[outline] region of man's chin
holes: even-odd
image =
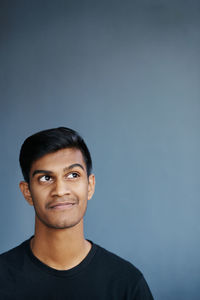
[[[52,221],[46,220],[39,218],[38,217],[38,222],[36,222],[36,226],[40,226],[42,225],[50,229],[54,229],[61,230],[72,228],[78,225],[82,220],[82,218],[77,220],[58,220]]]

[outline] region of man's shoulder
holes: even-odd
[[[109,290],[112,286],[116,295],[127,295],[127,299],[146,299],[153,300],[152,294],[144,277],[142,273],[135,265],[121,257],[97,245],[96,258],[95,272],[99,272],[98,275],[99,278],[104,278],[104,283],[107,282],[109,286]]]
[[[97,256],[99,256],[99,263],[104,270],[105,272],[111,270],[112,270],[112,273],[119,274],[120,274],[120,278],[122,276],[129,277],[133,278],[134,277],[136,281],[143,277],[143,276],[140,270],[133,264],[127,260],[112,252],[96,244],[97,248]]]
[[[8,267],[9,265],[13,266],[22,262],[25,251],[25,248],[28,242],[28,240],[23,242],[17,246],[7,251],[0,254],[0,265],[1,267],[6,266]]]

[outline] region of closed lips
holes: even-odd
[[[49,207],[50,209],[55,208],[72,206],[76,204],[77,203],[71,202],[58,202],[60,203],[55,203],[50,205]]]

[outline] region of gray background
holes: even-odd
[[[19,192],[18,184],[22,177],[18,165],[18,155],[21,144],[26,137],[36,131],[62,125],[74,128],[83,135],[92,153],[97,183],[95,196],[89,203],[85,221],[86,237],[129,260],[142,271],[150,286],[155,299],[166,300],[187,300],[200,299],[200,264],[199,253],[200,239],[199,204],[200,186],[200,161],[199,157],[200,145],[199,133],[200,125],[200,90],[199,86],[200,64],[200,1],[149,1],[145,0],[131,1],[66,1],[0,1],[0,40],[1,110],[0,114],[1,136],[0,176],[1,188],[0,233],[0,253],[20,243],[33,233],[34,214]]]

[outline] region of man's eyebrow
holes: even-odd
[[[52,174],[52,171],[44,170],[35,170],[32,175],[33,178],[36,174]]]
[[[78,163],[75,163],[71,165],[64,168],[63,171],[65,172],[72,169],[76,167],[80,167],[81,169],[85,170],[83,166],[82,165]],[[39,169],[37,170],[35,170],[32,175],[33,178],[36,174],[46,174],[48,175],[53,173],[52,171]]]
[[[83,165],[82,165],[78,163],[75,163],[71,165],[64,168],[63,170],[64,172],[72,169],[76,167],[80,167],[81,169],[85,170]]]

